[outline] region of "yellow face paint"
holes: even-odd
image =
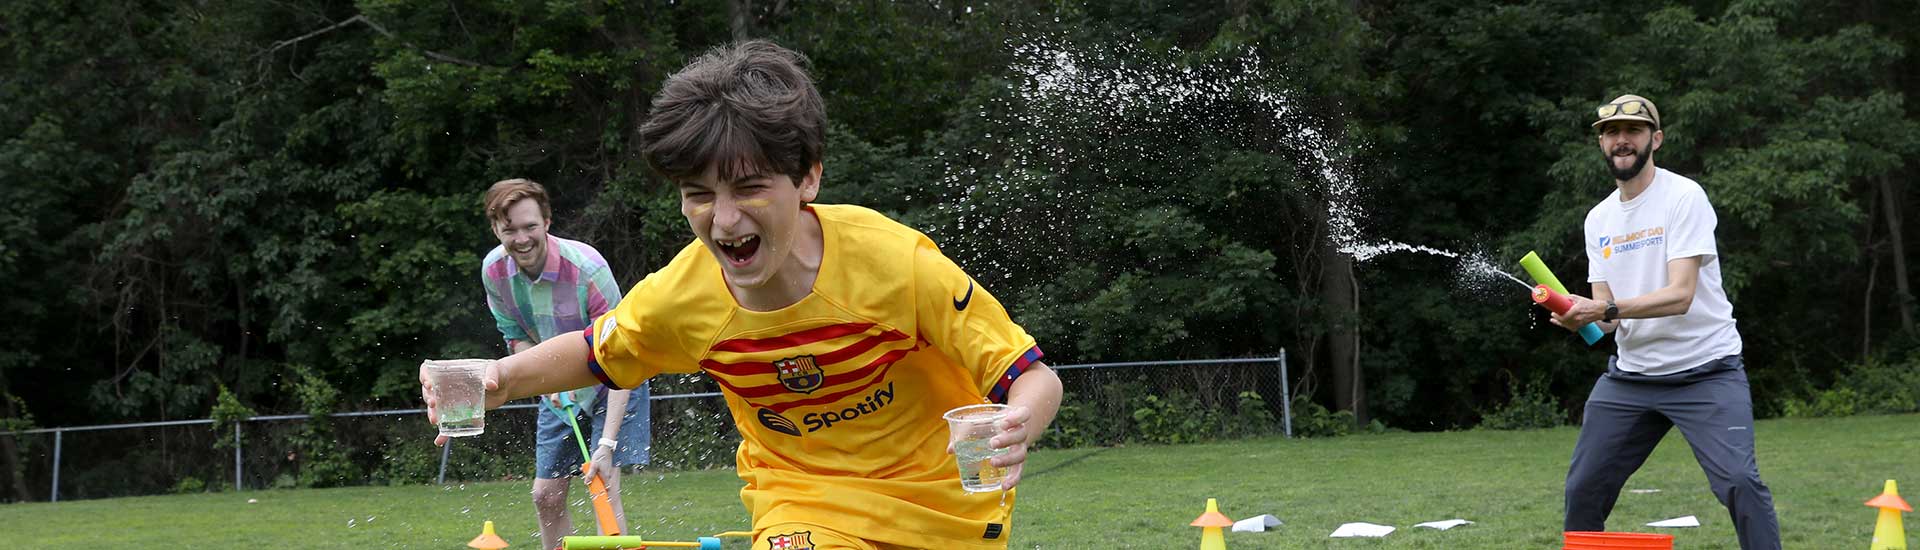
[[[746,199],[739,201],[740,206],[744,208],[764,208],[770,205],[770,200],[765,198],[755,198],[753,199]]]
[[[699,216],[704,215],[711,211],[713,203],[709,202],[707,203],[702,203],[694,205],[690,211],[692,216]]]

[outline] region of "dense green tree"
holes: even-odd
[[[633,134],[662,78],[711,46],[742,37],[768,37],[809,54],[831,117],[824,200],[872,205],[924,230],[1011,306],[1058,363],[1293,353],[1301,395],[1394,426],[1431,430],[1469,426],[1510,400],[1578,406],[1604,354],[1545,324],[1511,283],[1483,281],[1456,258],[1422,253],[1355,254],[1363,245],[1418,244],[1512,269],[1518,255],[1535,250],[1584,292],[1579,220],[1609,189],[1588,125],[1594,105],[1625,91],[1654,97],[1670,124],[1659,164],[1701,181],[1721,213],[1720,240],[1763,415],[1839,383],[1851,364],[1901,365],[1915,345],[1908,216],[1919,141],[1913,2],[1814,0],[1440,1],[1020,2],[430,2],[422,0],[139,3],[21,0],[0,5],[0,278],[12,286],[0,303],[0,426],[206,417],[222,384],[236,402],[263,412],[411,406],[414,366],[424,357],[500,354],[475,281],[478,260],[493,244],[477,202],[490,181],[530,176],[554,192],[556,233],[596,243],[630,285],[688,243],[674,190],[644,169]],[[293,397],[288,380],[334,389],[321,401]],[[18,443],[0,437],[8,472],[20,471]],[[1237,388],[1217,388],[1209,404],[1232,406]],[[338,455],[333,472],[365,471]],[[11,473],[13,500],[30,494]]]

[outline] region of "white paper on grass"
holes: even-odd
[[[1447,530],[1461,525],[1475,523],[1471,521],[1462,519],[1452,519],[1435,521],[1416,524],[1414,527],[1425,527],[1440,530]]]
[[[1652,522],[1645,525],[1652,527],[1698,527],[1700,524],[1697,517],[1690,515],[1682,517]]]
[[[1377,537],[1384,537],[1394,531],[1395,527],[1361,522],[1345,523],[1338,528],[1328,538]]]
[[[1272,515],[1261,515],[1240,520],[1234,523],[1231,530],[1237,532],[1263,532],[1268,528],[1280,526],[1282,523],[1278,518]]]

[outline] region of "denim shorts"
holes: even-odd
[[[558,478],[578,474],[583,461],[571,427],[548,407],[542,406],[539,410],[537,422],[535,458],[536,477],[540,479]],[[616,467],[643,466],[649,462],[649,449],[651,441],[650,408],[650,391],[643,385],[631,391],[618,436],[612,438],[618,441],[613,458]],[[597,450],[598,440],[604,437],[602,419],[606,413],[607,391],[603,386],[589,411],[582,411],[575,416],[582,432],[588,435],[587,447],[590,452]]]

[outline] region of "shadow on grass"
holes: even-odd
[[[1029,479],[1036,478],[1051,472],[1062,469],[1087,459],[1095,455],[1103,453],[1112,449],[1114,447],[1096,447],[1059,463],[1028,473],[1023,474],[1023,479]]]

